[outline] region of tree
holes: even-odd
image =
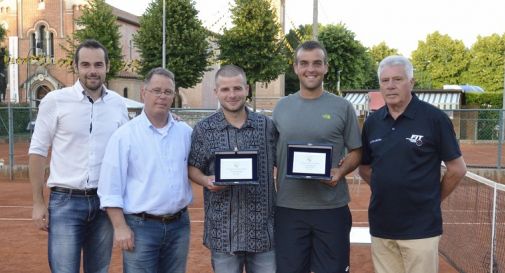
[[[111,7],[102,0],[90,0],[87,6],[83,9],[82,14],[75,22],[79,27],[73,34],[71,37],[67,37],[67,46],[61,46],[66,51],[68,62],[69,64],[72,59],[76,48],[79,43],[87,39],[94,39],[100,42],[108,51],[110,67],[109,73],[107,75],[107,80],[112,78],[123,68],[123,57],[121,54],[122,50],[119,41],[121,37],[119,30],[119,26],[117,23],[117,17],[113,15]]]
[[[178,93],[178,88],[190,88],[200,82],[209,63],[208,59],[212,53],[209,45],[208,38],[210,33],[203,27],[201,22],[197,17],[197,11],[194,6],[194,1],[186,0],[166,0],[166,68],[175,73],[176,85],[176,90]],[[134,42],[140,52],[141,60],[141,74],[146,75],[153,68],[158,67],[162,67],[162,50],[163,38],[162,34],[163,10],[163,0],[155,0],[150,3],[147,9],[140,19],[140,27],[137,33],[134,37]],[[178,100],[175,105],[180,106]]]
[[[503,78],[505,58],[504,56],[505,48],[505,33],[501,36],[497,34],[493,34],[485,37],[478,36],[476,41],[470,49],[470,62],[467,70],[464,74],[463,79],[461,83],[465,83],[473,85],[477,85],[483,87],[485,91],[494,92],[503,92]]]
[[[286,69],[287,61],[283,51],[284,47],[280,35],[281,29],[279,23],[275,20],[276,16],[269,0],[237,0],[235,4],[231,9],[232,17],[232,21],[235,26],[230,29],[225,29],[223,34],[218,41],[220,49],[219,59],[225,64],[234,64],[242,67],[246,71],[248,83],[252,88],[253,99],[255,96],[255,88],[256,82],[269,82],[277,78]]]
[[[459,40],[453,40],[449,35],[443,35],[438,32],[427,35],[426,41],[419,41],[417,49],[412,52],[412,60],[415,70],[415,76],[420,86],[425,86],[431,88],[442,88],[444,84],[460,84],[462,73],[467,69],[469,61],[468,52],[463,42]]]
[[[318,39],[325,47],[328,53],[328,57],[329,67],[328,72],[325,78],[325,88],[332,92],[337,93],[337,87],[340,80],[342,89],[370,88],[374,83],[374,77],[373,62],[371,56],[367,53],[366,49],[360,42],[355,39],[355,34],[346,28],[344,24],[339,24],[335,25],[325,25],[321,30]]]
[[[397,48],[390,48],[384,41],[374,46],[372,46],[369,50],[369,52],[372,58],[374,63],[378,65],[385,57],[393,55],[400,55]]]

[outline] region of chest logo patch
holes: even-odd
[[[411,143],[415,143],[418,146],[422,146],[423,144],[422,138],[425,136],[419,135],[415,135],[413,134],[410,138],[406,138],[407,141],[408,139]]]
[[[329,114],[323,114],[321,115],[323,119],[327,120],[331,120],[331,115]]]

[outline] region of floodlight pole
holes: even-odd
[[[317,41],[318,33],[318,0],[313,0],[313,23],[312,27],[313,29],[313,34],[312,39],[315,41]]]
[[[162,42],[162,67],[165,68],[166,68],[166,0],[163,0],[163,13],[162,24],[163,24],[162,28],[163,32],[162,37],[163,41]]]

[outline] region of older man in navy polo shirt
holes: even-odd
[[[371,115],[365,122],[362,133],[363,145],[362,164],[359,169],[360,174],[371,187],[372,195],[369,208],[369,220],[372,239],[372,254],[376,273],[438,273],[438,245],[442,230],[441,201],[452,192],[466,173],[466,169],[451,121],[445,113],[433,106],[418,99],[412,92],[414,84],[413,67],[409,60],[402,56],[390,56],[381,61],[378,70],[380,89],[386,105]],[[440,167],[442,160],[448,168],[441,178]]]

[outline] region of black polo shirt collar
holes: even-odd
[[[399,116],[401,116],[414,120],[420,104],[420,101],[417,96],[413,93],[412,94],[412,98],[404,112]],[[384,108],[384,112],[382,114],[381,112],[382,119],[386,119],[389,115],[390,117],[388,106],[387,108],[387,104]]]

